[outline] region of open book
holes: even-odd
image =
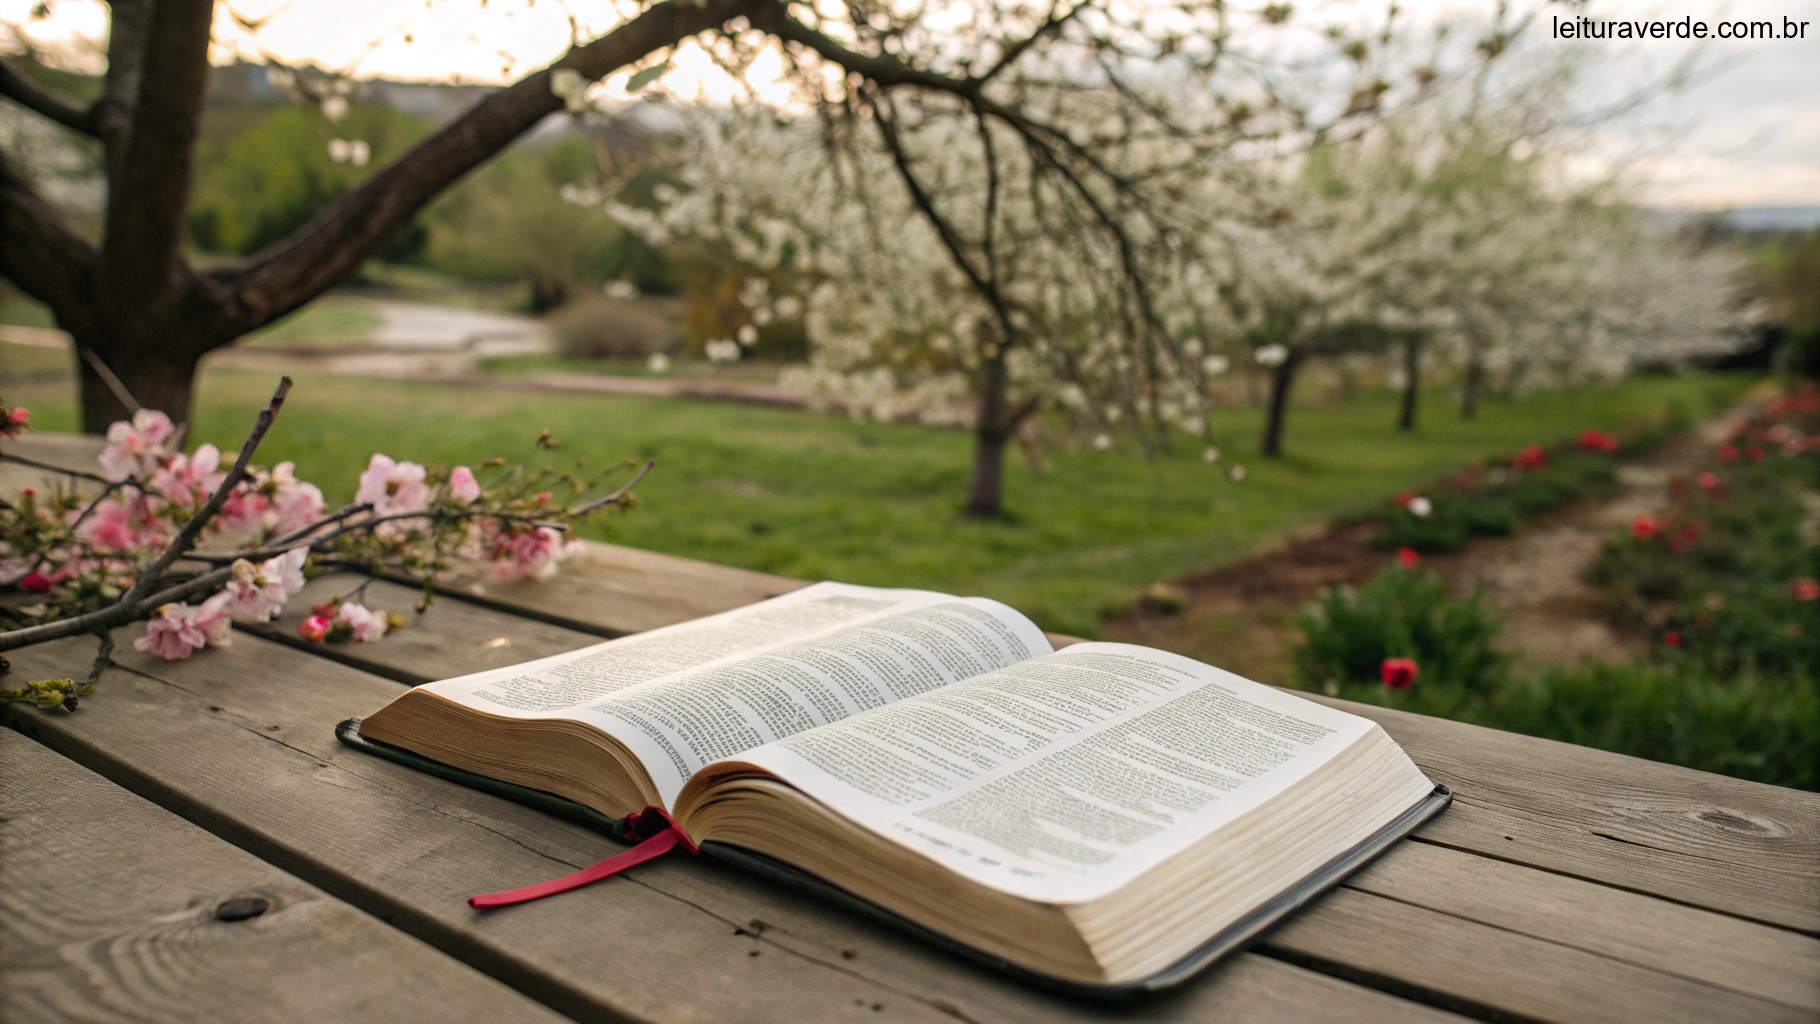
[[[1376,724],[1170,653],[1118,643],[1081,643],[1055,652],[1034,623],[993,600],[822,583],[746,608],[520,665],[416,687],[359,723],[359,735],[463,770],[568,798],[614,819],[658,806],[704,851],[719,843],[788,866],[989,958],[1077,986],[1128,987],[1206,963],[1314,895],[1441,807],[1446,798]]]

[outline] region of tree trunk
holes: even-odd
[[[1003,477],[1006,450],[1012,434],[1009,403],[1009,375],[1001,348],[982,368],[979,399],[979,410],[975,430],[975,449],[973,469],[966,509],[970,515],[983,518],[999,518],[1003,512]]]
[[[1401,431],[1413,431],[1416,425],[1420,387],[1420,344],[1412,338],[1404,342],[1404,380],[1397,426]]]
[[[78,336],[76,343],[78,350],[74,357],[80,390],[82,431],[102,435],[113,422],[131,417],[132,411],[117,390],[123,390],[139,407],[163,411],[176,423],[187,423],[190,419],[193,382],[200,358],[187,354],[187,339],[178,337],[147,339],[134,349],[146,355],[136,359],[122,352],[111,352],[104,346]],[[80,351],[86,348],[116,378],[111,382]]]
[[[1283,436],[1290,393],[1301,356],[1292,349],[1282,363],[1272,370],[1266,420],[1261,451],[1264,457],[1280,457],[1283,450]]]
[[[1484,388],[1486,370],[1483,357],[1475,351],[1469,354],[1464,373],[1461,403],[1462,418],[1469,420],[1475,419]]]

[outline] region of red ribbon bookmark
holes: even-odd
[[[641,839],[636,846],[575,873],[545,882],[499,892],[472,896],[467,901],[472,908],[487,909],[524,903],[576,889],[609,877],[656,858],[680,846],[693,855],[700,853],[698,848],[662,808],[648,807],[643,811],[629,816],[625,823],[627,835]]]

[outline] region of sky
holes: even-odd
[[[1688,42],[1673,40],[1577,43],[1550,38],[1548,20],[1573,16],[1575,7],[1550,2],[1527,46],[1592,46],[1600,63],[1598,86],[1618,96],[1692,56],[1705,69],[1697,85],[1662,97],[1635,115],[1603,128],[1601,161],[1622,161],[1636,198],[1653,206],[1687,209],[1719,209],[1743,206],[1820,205],[1820,0],[1593,0],[1583,12],[1595,17],[1721,20],[1807,21],[1806,39]],[[611,27],[622,17],[611,0],[221,0],[217,7],[215,61],[273,58],[288,64],[311,64],[360,77],[487,83],[509,81],[558,57],[578,31],[584,39]],[[52,49],[105,35],[106,7],[97,0],[48,0],[49,18],[30,18],[36,0],[0,0],[0,24],[22,25],[34,44]],[[725,91],[699,52],[680,54],[664,80],[669,88],[714,99]],[[1492,0],[1405,0],[1404,9],[1418,20],[1489,8]],[[1303,7],[1319,10],[1337,0],[1305,0]],[[607,80],[611,93],[630,73]],[[258,32],[248,32],[241,22],[259,23]]]

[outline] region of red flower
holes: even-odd
[[[1518,471],[1539,470],[1546,467],[1547,455],[1542,446],[1532,444],[1522,449],[1512,461],[1511,468]]]
[[[1619,449],[1620,442],[1616,435],[1607,434],[1595,429],[1589,429],[1582,434],[1579,440],[1580,446],[1585,449],[1610,454],[1616,453]]]
[[[1684,525],[1679,529],[1671,546],[1676,553],[1684,553],[1692,548],[1703,533],[1703,524],[1697,522]]]
[[[41,572],[35,570],[19,580],[17,585],[23,590],[33,593],[45,593],[51,590],[53,586],[52,581]]]
[[[1685,493],[1686,487],[1686,480],[1680,476],[1675,476],[1670,478],[1668,486],[1672,495],[1679,496]]]
[[[1709,492],[1715,490],[1720,485],[1717,476],[1713,473],[1709,471],[1700,473],[1697,479],[1697,483],[1700,488]]]
[[[311,615],[302,622],[299,628],[299,634],[305,639],[312,642],[321,642],[328,634],[333,624],[330,620],[318,615]]]
[[[1820,583],[1811,578],[1800,578],[1793,582],[1789,588],[1791,596],[1798,601],[1809,602],[1820,600]]]
[[[1640,516],[1634,520],[1630,527],[1633,537],[1640,542],[1648,542],[1656,536],[1660,529],[1660,524],[1651,516]]]
[[[326,620],[334,620],[339,611],[341,601],[337,598],[333,598],[311,606],[311,615]]]
[[[1728,444],[1721,447],[1718,452],[1718,456],[1721,461],[1728,462],[1736,461],[1739,455],[1738,449],[1734,445]]]
[[[1764,450],[1761,446],[1752,444],[1747,448],[1745,454],[1746,458],[1749,462],[1756,463],[1763,461],[1765,454]]]
[[[0,436],[13,436],[30,427],[29,416],[29,410],[24,407],[16,407],[10,410],[0,407]]]
[[[1407,509],[1412,502],[1420,495],[1417,492],[1411,491],[1398,494],[1393,500],[1398,507]]]
[[[1678,648],[1681,644],[1681,637],[1678,631],[1672,630],[1667,630],[1662,635],[1662,640],[1665,645]]]
[[[1406,689],[1411,687],[1419,674],[1419,667],[1413,659],[1394,657],[1385,659],[1381,665],[1380,672],[1383,684],[1390,689]]]
[[[1415,549],[1408,547],[1403,547],[1398,550],[1397,555],[1398,564],[1405,569],[1414,569],[1419,562],[1419,554]]]

